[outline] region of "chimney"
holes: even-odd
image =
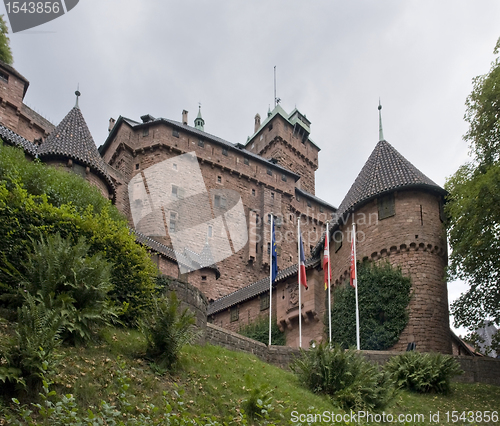
[[[182,113],[182,123],[183,125],[187,125],[188,123],[188,112],[187,110],[183,110]]]
[[[257,113],[255,117],[255,126],[254,133],[256,133],[259,129],[261,126],[261,118],[259,114]]]
[[[116,120],[114,118],[110,118],[109,121],[108,132],[112,132],[111,131],[113,128],[115,124]]]

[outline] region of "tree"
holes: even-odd
[[[472,160],[463,166],[446,182],[445,187],[449,193],[445,208],[448,216],[447,231],[452,252],[450,258],[449,277],[453,279],[462,279],[469,284],[469,289],[464,293],[450,306],[456,326],[464,326],[470,329],[481,327],[484,320],[490,318],[498,325],[500,321],[500,91],[500,61],[497,57],[492,63],[489,73],[473,78],[473,89],[466,101],[466,112],[464,118],[471,126],[463,139],[469,143]],[[500,38],[494,48],[494,54],[498,54],[500,49]]]
[[[14,64],[13,63],[13,59],[12,54],[10,47],[10,40],[8,37],[8,28],[3,18],[3,15],[0,15],[0,60],[10,65]]]

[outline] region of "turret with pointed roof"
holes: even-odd
[[[107,188],[109,194],[114,194],[114,186],[110,176],[107,172],[106,166],[99,153],[79,107],[78,108],[78,99],[76,104],[47,138],[38,148],[37,154],[40,159],[45,162],[56,160],[71,160],[71,163],[75,162],[88,169],[87,172],[97,175]]]
[[[386,140],[381,140],[377,144],[374,150],[363,167],[338,209],[338,215],[341,216],[348,211],[359,207],[375,197],[389,192],[394,190],[414,188],[423,189],[443,195],[447,192],[426,176],[407,160],[391,145]]]

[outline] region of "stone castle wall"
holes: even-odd
[[[229,190],[241,197],[247,223],[249,239],[245,246],[217,264],[222,276],[209,286],[195,277],[189,277],[188,281],[203,291],[209,299],[216,299],[269,275],[268,245],[270,241],[270,225],[267,217],[271,213],[279,217],[275,230],[279,239],[278,260],[279,268],[283,269],[297,262],[296,223],[298,214],[302,216],[302,229],[304,234],[306,253],[316,244],[325,228],[325,222],[333,212],[313,199],[296,198],[295,193],[296,184],[294,175],[279,169],[264,161],[258,161],[241,150],[224,146],[166,122],[161,121],[148,123],[136,129],[124,124],[114,130],[115,135],[103,155],[104,160],[110,167],[110,172],[116,183],[116,205],[123,213],[127,214],[132,225],[128,187],[128,183],[138,175],[148,174],[151,167],[166,160],[171,161],[181,154],[192,152],[196,154],[206,190],[211,194]],[[163,213],[164,236],[154,238],[171,248],[171,240],[169,236],[169,217],[171,212],[164,209]],[[212,198],[212,209],[215,216],[217,212]],[[205,241],[205,235],[199,235],[198,241]]]
[[[351,232],[353,219],[357,224],[357,261],[365,259],[377,262],[389,261],[393,266],[401,267],[403,273],[411,277],[413,295],[409,305],[409,322],[393,350],[405,350],[408,343],[415,342],[418,350],[451,353],[451,336],[449,327],[447,287],[444,272],[447,261],[447,249],[443,226],[440,217],[440,198],[432,194],[414,191],[402,191],[395,193],[395,214],[382,220],[378,220],[378,208],[377,199],[369,202],[348,217],[346,225],[340,228],[340,233],[334,234],[330,248],[332,267],[332,280],[337,286],[346,282],[349,273]],[[339,239],[342,234],[343,239],[341,247],[335,252],[335,238]]]

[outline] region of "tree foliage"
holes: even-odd
[[[451,309],[456,325],[471,328],[479,328],[488,316],[500,325],[500,129],[500,61],[498,57],[492,64],[489,73],[473,79],[473,89],[466,102],[465,120],[471,125],[464,138],[469,144],[472,161],[460,167],[456,173],[448,179],[445,187],[449,193],[446,208],[449,219],[447,223],[449,240],[452,251],[450,258],[449,274],[452,279],[457,278],[465,280],[469,285],[469,289],[452,304]],[[499,54],[500,38],[493,53]]]
[[[0,15],[0,60],[10,65],[14,64],[13,63],[13,58],[10,46],[10,40],[8,36],[8,28],[4,19],[4,15]]]
[[[380,265],[372,264],[366,262],[358,266],[358,293],[360,317],[360,345],[363,350],[385,350],[397,343],[400,335],[408,322],[408,314],[407,307],[411,297],[411,279],[403,275],[400,269],[394,268],[388,263]],[[335,290],[332,308],[332,340],[340,344],[345,348],[356,346],[355,291],[351,286],[347,285]],[[326,314],[325,319],[327,325],[328,319]]]
[[[21,274],[26,273],[19,261],[26,258],[33,241],[58,233],[64,238],[69,238],[76,244],[79,237],[84,237],[89,247],[88,253],[90,257],[100,253],[103,259],[112,264],[111,281],[113,288],[110,293],[111,299],[122,308],[120,320],[132,325],[151,303],[151,294],[156,290],[155,279],[157,271],[146,249],[137,244],[127,225],[127,221],[112,204],[101,195],[99,191],[79,176],[50,167],[36,161],[32,162],[25,159],[22,150],[0,145],[0,254],[0,304],[16,309],[17,279],[5,271],[9,264],[18,267]]]

